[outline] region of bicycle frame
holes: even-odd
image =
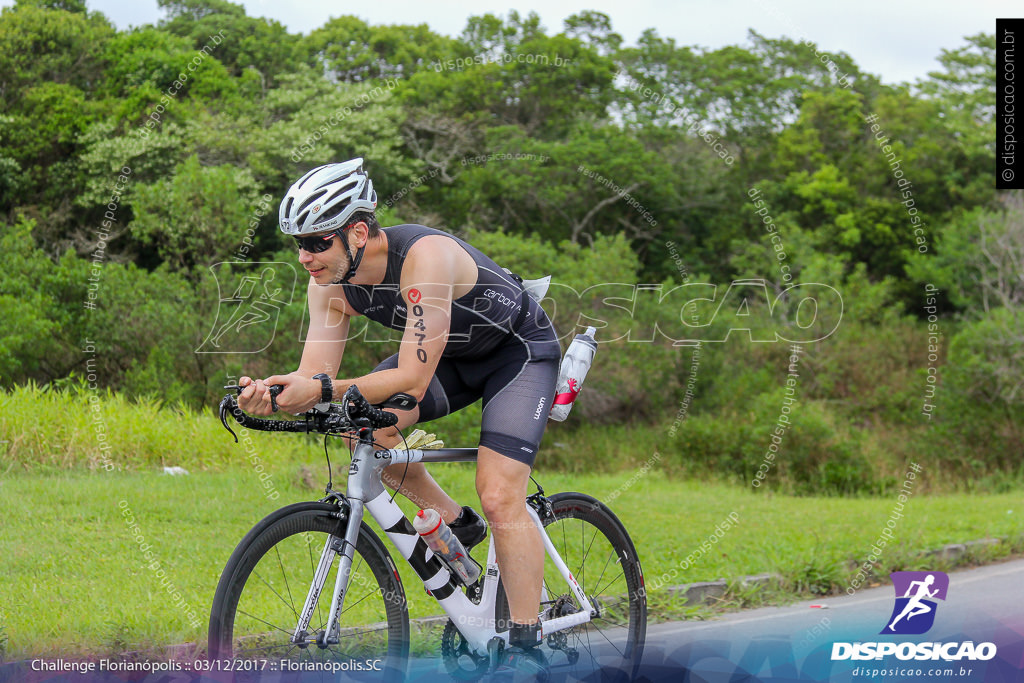
[[[392,542],[476,653],[486,655],[488,642],[497,636],[507,641],[508,628],[499,633],[495,610],[499,572],[492,533],[479,604],[475,604],[464,594],[456,577],[430,550],[381,483],[381,472],[386,466],[410,463],[473,462],[477,457],[477,448],[448,448],[433,450],[374,450],[372,444],[361,439],[354,449],[349,472],[346,498],[349,504],[349,515],[344,538],[328,537],[292,639],[296,644],[305,641],[309,622],[336,554],[340,558],[327,626],[320,637],[325,645],[337,642],[340,625],[338,619],[343,607],[357,538],[365,509],[378,522]],[[535,511],[528,504],[527,509],[543,540],[546,552],[581,606],[582,611],[541,622],[542,634],[547,635],[590,621],[594,614],[593,606],[556,550]]]

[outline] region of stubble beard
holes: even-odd
[[[346,258],[344,262],[338,265],[337,269],[334,273],[331,282],[332,285],[336,285],[343,284],[342,280],[344,276],[348,271],[351,261],[351,255],[346,252]]]

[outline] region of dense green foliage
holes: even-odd
[[[566,442],[596,423],[615,437],[593,454],[601,468],[616,469],[622,440],[648,444],[666,454],[659,466],[670,472],[750,482],[765,462],[791,373],[787,339],[804,343],[790,425],[764,484],[812,494],[889,490],[908,459],[927,461],[935,484],[991,489],[1024,478],[1012,454],[1024,447],[1021,380],[1024,212],[1021,197],[992,190],[994,38],[979,34],[939,56],[944,69],[913,85],[886,86],[847,55],[750,31],[748,43],[714,50],[680,46],[651,30],[627,47],[604,14],[582,11],[555,34],[532,15],[473,16],[459,38],[442,37],[423,25],[374,26],[346,15],[302,36],[225,0],[160,0],[167,17],[157,24],[120,32],[81,2],[20,1],[0,13],[0,169],[0,386],[77,384],[196,407],[215,399],[224,380],[244,372],[258,376],[294,369],[301,349],[306,287],[296,276],[294,251],[275,228],[276,202],[293,178],[321,163],[363,155],[379,194],[381,223],[418,222],[459,233],[523,276],[555,275],[547,304],[564,343],[580,325],[597,324],[603,345],[574,421],[550,428],[549,442]],[[218,334],[260,262],[273,262],[272,315],[237,339]],[[341,373],[362,374],[395,348],[394,340],[357,322]],[[447,421],[459,440],[473,439],[472,413]],[[547,457],[567,469],[581,466],[554,447]],[[703,339],[699,355],[674,340]]]

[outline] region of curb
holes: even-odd
[[[725,595],[729,582],[724,579],[714,581],[668,586],[663,589],[670,595],[683,597],[687,606],[701,605],[713,606]],[[940,548],[922,553],[922,557],[955,562],[963,558],[969,551],[993,546],[1002,543],[1002,539],[992,538],[986,538],[958,544],[948,544]],[[742,586],[751,586],[765,587],[782,582],[782,575],[775,573],[763,573],[755,575],[744,576],[737,579]]]
[[[666,587],[665,591],[671,595],[684,597],[684,605],[690,606],[695,605],[714,605],[724,597],[730,583],[723,579],[709,582],[700,582]],[[773,573],[763,573],[761,574],[745,576],[738,579],[742,586],[753,586],[764,587],[781,582],[783,576]]]
[[[992,546],[1001,543],[1001,539],[990,538],[986,538],[973,541],[969,541],[962,544],[949,544],[939,549],[924,553],[926,557],[933,557],[940,560],[947,561],[956,561],[962,558],[966,554],[968,550]]]

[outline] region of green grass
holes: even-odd
[[[315,440],[311,437],[267,438],[261,434],[251,434],[247,445],[236,423],[228,421],[243,441],[237,445],[210,411],[200,412],[183,405],[164,406],[158,401],[135,402],[113,392],[90,392],[79,387],[52,391],[31,384],[0,391],[0,476],[27,472],[58,473],[71,469],[112,470],[149,470],[165,466],[181,466],[191,470],[221,470],[241,461],[254,464],[293,462],[304,457]]]
[[[286,503],[319,497],[320,492],[303,482],[305,468],[319,485],[324,468],[309,452],[291,464],[278,457],[266,465],[280,498],[273,502],[264,495],[257,474],[243,458],[234,466],[177,477],[148,472],[86,472],[8,474],[0,484],[0,574],[5,578],[0,607],[0,634],[7,635],[6,658],[52,653],[102,654],[188,642],[204,643],[209,610],[221,569],[238,541],[264,515]],[[640,554],[649,588],[662,576],[666,585],[735,577],[767,571],[782,572],[788,591],[824,592],[844,587],[852,574],[849,561],[863,562],[893,508],[895,498],[817,498],[756,494],[739,487],[666,479],[654,470],[622,489],[634,472],[593,475],[541,471],[537,475],[548,493],[577,489],[607,500],[631,532]],[[879,573],[920,563],[919,553],[945,544],[989,537],[1014,539],[978,558],[990,560],[1011,551],[1020,552],[1024,513],[1020,492],[985,496],[912,496],[880,563]],[[198,625],[168,596],[125,523],[120,501],[133,512],[145,542],[196,617]],[[439,482],[460,502],[475,503],[472,467],[440,464],[432,469]],[[413,618],[439,613],[404,563],[400,564]],[[739,521],[686,568],[679,568],[732,512]],[[650,601],[661,612],[700,617],[700,611],[672,604],[655,588]],[[749,604],[758,598],[738,591],[733,598],[736,604]]]

